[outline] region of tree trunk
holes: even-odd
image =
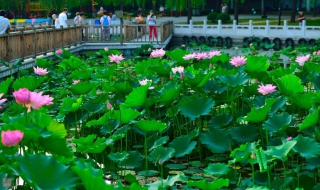
[[[192,19],[191,12],[191,0],[188,0],[188,12],[187,23],[190,24],[190,20]]]
[[[24,18],[28,18],[27,17],[26,11],[28,10],[26,10],[27,8],[27,0],[24,0],[23,2],[23,6],[22,11]]]
[[[267,18],[266,13],[266,0],[261,0],[261,18]]]
[[[304,0],[300,0],[299,3],[299,11],[302,11],[302,1]]]
[[[222,0],[217,0],[216,3],[216,12],[219,13],[221,12],[221,6]]]
[[[291,13],[291,17],[290,22],[294,23],[296,19],[295,20],[296,12],[297,0],[293,0],[293,5]]]
[[[236,24],[238,25],[238,19],[239,11],[239,7],[238,9],[239,2],[238,1],[240,0],[235,0],[234,13],[234,20],[236,20]]]
[[[317,16],[316,15],[316,6],[317,0],[312,1],[314,2],[314,6],[312,7],[314,7],[313,12],[313,17]]]

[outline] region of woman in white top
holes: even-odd
[[[151,9],[150,14],[149,16],[148,14],[147,20],[149,27],[149,40],[153,39],[152,38],[152,31],[153,33],[155,38],[157,38],[157,27],[155,26],[156,24],[156,17]]]
[[[60,23],[55,13],[54,15],[53,13],[52,18],[55,22],[54,21],[55,24],[55,28],[60,28]]]

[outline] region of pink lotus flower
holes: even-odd
[[[153,50],[150,48],[149,47],[147,51],[150,52]]]
[[[207,56],[209,59],[213,57],[214,56],[220,56],[221,54],[221,52],[219,51],[210,51],[207,55]]]
[[[47,71],[47,69],[45,69],[38,67],[34,68],[36,67],[33,67],[34,71],[34,73],[42,76],[46,75],[50,72]]]
[[[208,58],[208,57],[207,53],[203,52],[204,53],[197,53],[195,57],[198,61],[202,59],[204,59]]]
[[[290,136],[285,139],[288,141],[292,140],[292,137]]]
[[[11,131],[9,130],[7,131],[2,131],[1,134],[2,139],[1,141],[3,145],[7,147],[11,147],[19,145],[20,141],[23,139],[24,133],[18,130]]]
[[[5,98],[1,99],[3,95],[3,93],[1,93],[0,96],[0,109],[2,109],[1,104],[5,102],[6,101],[8,100]]]
[[[17,103],[20,104],[24,107],[28,108],[27,112],[31,112],[31,108],[36,109],[36,110],[45,105],[49,105],[53,104],[52,100],[54,99],[48,95],[42,95],[43,92],[38,92],[40,93],[34,92],[30,92],[28,89],[24,88],[23,89],[19,89],[18,91],[13,92],[13,94],[15,98]]]
[[[262,94],[263,95],[269,94],[275,92],[276,90],[275,91],[276,86],[274,86],[271,84],[268,84],[264,85],[259,85],[258,92]]]
[[[317,52],[315,51],[314,50],[313,55],[317,55]]]
[[[317,55],[320,55],[320,49],[317,53]]]
[[[105,47],[104,50],[107,51],[109,50],[108,47]]]
[[[185,60],[187,60],[194,59],[196,56],[196,54],[194,53],[186,55],[182,58]]]
[[[106,106],[108,110],[111,110],[112,108],[112,106],[108,100]]]
[[[211,62],[209,65],[210,70],[211,69],[213,68],[213,64]]]
[[[139,81],[140,85],[142,85],[143,86],[148,84],[148,82],[151,82],[152,84],[152,80],[145,79],[141,81]],[[151,90],[154,89],[154,88],[155,87],[151,86],[147,89]]]
[[[61,55],[63,51],[61,49],[57,49],[59,50],[56,50],[56,54]]]
[[[237,57],[233,57],[230,61],[231,65],[236,66],[234,67],[238,67],[245,64],[247,59],[248,58],[246,58],[243,56],[235,56]]]
[[[180,66],[178,67],[176,67],[172,68],[172,72],[175,74],[177,73],[175,72],[183,73],[184,71],[184,67]]]
[[[74,80],[73,83],[75,85],[80,82],[82,81],[80,80]]]
[[[295,61],[299,63],[300,66],[302,66],[306,63],[305,62],[309,60],[310,56],[310,54],[309,54],[305,56],[298,56]]]
[[[165,50],[161,49],[156,49],[152,51],[150,55],[151,58],[162,58],[165,54],[166,53]]]
[[[123,58],[122,53],[120,56],[116,55],[112,55],[114,54],[110,55],[109,56],[110,62],[117,62],[115,63],[120,64],[121,61],[125,59]]]
[[[252,44],[251,42],[249,45],[250,47],[254,45]]]

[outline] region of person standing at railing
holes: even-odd
[[[111,18],[107,15],[107,11],[105,9],[103,12],[103,16],[101,17],[100,22],[102,26],[102,41],[108,40],[107,41],[109,40],[110,31],[109,33],[109,26],[111,22]]]
[[[67,15],[68,9],[66,8],[64,8],[62,13],[60,13],[58,19],[61,27],[62,25],[64,29],[65,28],[68,26],[68,20]]]
[[[79,18],[76,22],[75,24],[78,26],[79,26],[83,27],[85,23],[84,17],[84,13],[82,12],[80,13],[79,14]],[[82,29],[82,42],[84,39],[84,35],[83,32],[84,34],[84,29]]]
[[[306,18],[303,11],[300,11],[299,16],[298,14],[299,26],[302,26],[303,20],[307,19]]]
[[[138,13],[138,15],[139,16],[135,17],[136,22],[138,25],[143,24],[144,18],[142,15],[142,13]],[[142,36],[141,30],[142,28],[143,27],[139,26],[137,28],[138,33],[137,31],[137,38],[141,38]]]
[[[164,8],[161,4],[160,6],[159,11],[160,12],[160,16],[163,17],[164,15]]]
[[[56,14],[53,14],[52,16],[52,20],[53,18],[55,28],[60,28],[60,23],[58,19]]]
[[[6,17],[5,19],[6,12],[4,10],[0,10],[0,34],[3,34],[9,31],[10,29],[10,22]]]
[[[152,31],[154,36],[156,39],[157,37],[157,29],[155,25],[156,25],[156,17],[151,9],[150,13],[147,18],[148,23],[149,27],[149,40],[152,40]]]

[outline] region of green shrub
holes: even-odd
[[[224,23],[225,23],[231,20],[230,15],[226,13],[221,13],[219,14],[218,14],[216,19],[219,20],[223,21],[221,22]]]
[[[218,13],[214,12],[212,12],[207,15],[207,20],[208,20],[212,22],[216,20],[218,15]]]

